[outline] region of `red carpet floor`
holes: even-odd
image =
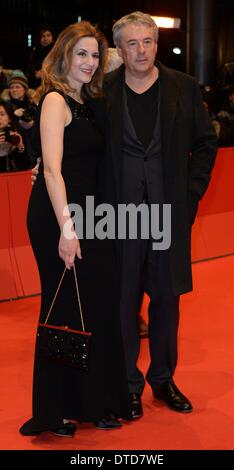
[[[90,450],[103,449],[158,449],[162,450],[177,449],[218,449],[234,449],[234,295],[234,256],[193,265],[194,281],[194,292],[183,296],[181,303],[181,318],[179,340],[180,350],[178,367],[176,373],[176,383],[191,400],[194,406],[194,413],[184,415],[171,411],[164,405],[153,400],[149,386],[146,386],[143,397],[144,405],[144,417],[138,421],[124,425],[122,429],[108,432],[96,430],[92,425],[79,426],[75,439],[63,439],[47,434],[31,438],[21,436],[18,431],[19,426],[31,415],[31,389],[34,342],[40,299],[37,297],[0,304],[1,327],[0,332],[1,381],[0,394],[0,449],[69,449]],[[146,372],[149,360],[147,339],[143,339],[139,366]],[[144,301],[144,316],[146,316],[147,299]]]

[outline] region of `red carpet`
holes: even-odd
[[[181,302],[180,345],[179,363],[176,374],[176,383],[191,400],[194,406],[194,412],[186,416],[169,410],[163,404],[153,401],[150,389],[146,386],[143,398],[144,404],[144,417],[136,422],[127,424],[120,430],[106,432],[97,430],[91,425],[79,426],[75,439],[63,439],[46,434],[39,437],[29,438],[21,436],[18,431],[19,426],[31,415],[31,395],[32,365],[36,324],[39,310],[39,297],[9,302],[0,303],[1,329],[0,351],[1,365],[0,411],[1,416],[0,437],[0,449],[77,449],[81,450],[112,449],[159,449],[163,450],[176,449],[234,449],[234,354],[233,341],[234,319],[233,315],[234,309],[233,283],[234,277],[234,256],[224,258],[193,265],[194,281],[194,292],[183,297]],[[148,341],[143,339],[139,366],[146,372],[148,362]],[[147,300],[145,298],[144,311],[145,316]]]

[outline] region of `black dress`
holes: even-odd
[[[90,367],[89,372],[83,372],[71,367],[41,362],[35,356],[33,390],[33,417],[21,427],[20,432],[25,435],[59,427],[63,418],[81,421],[93,421],[103,418],[111,411],[122,417],[129,418],[129,402],[119,315],[119,300],[116,263],[112,240],[81,239],[82,260],[75,259],[83,312],[87,330],[92,332]],[[96,195],[98,165],[104,153],[104,139],[95,122],[90,106],[78,104],[72,97],[63,96],[72,111],[72,122],[64,129],[64,149],[62,165],[62,173],[66,187],[68,203],[78,203],[85,210],[85,199],[87,195]],[[39,270],[42,290],[40,321],[44,321],[60,278],[64,268],[64,262],[59,258],[58,249],[60,231],[46,188],[43,172],[43,165],[41,165],[39,175],[32,191],[28,211],[28,229],[32,246]],[[73,273],[71,270],[66,272],[63,284],[50,317],[50,322],[60,325],[65,324],[77,329],[80,324]],[[95,108],[95,101],[91,106]]]

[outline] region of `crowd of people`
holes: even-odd
[[[0,57],[0,84],[1,114],[8,112],[8,122],[6,126],[0,120],[0,171],[6,171],[15,170],[19,171],[28,169],[35,165],[36,157],[33,145],[33,130],[37,106],[41,95],[40,91],[41,79],[41,70],[43,61],[53,46],[54,42],[54,34],[49,25],[42,25],[39,31],[36,43],[30,54],[27,69],[25,73],[19,69],[14,70],[8,69],[4,69],[4,62],[2,57]],[[15,131],[20,137],[20,146],[15,143],[17,141],[13,137]],[[7,108],[4,106],[5,101]]]
[[[231,81],[227,81],[225,86],[223,85],[223,81],[217,86],[216,90],[208,86],[202,87],[202,92],[204,101],[204,105],[209,113],[213,126],[217,135],[218,141],[220,147],[229,147],[234,146],[234,66],[233,68],[233,75]]]
[[[3,57],[0,57],[0,86],[1,114],[6,103],[10,114],[8,123],[6,128],[0,123],[0,171],[23,170],[30,168],[34,166],[37,158],[33,144],[33,129],[35,118],[36,110],[42,94],[41,85],[41,77],[42,63],[54,45],[55,39],[55,34],[53,28],[47,24],[39,26],[34,48],[33,47],[28,59],[28,64],[25,71],[19,70],[4,69]],[[234,146],[234,68],[233,63],[227,63],[218,72],[212,88],[209,84],[201,87],[204,105],[209,114],[218,139],[219,147]],[[115,48],[109,48],[104,71],[109,72],[120,66],[122,62],[121,58],[117,53]],[[9,139],[8,136],[15,132],[18,132],[23,143],[20,147],[14,143],[14,139]]]

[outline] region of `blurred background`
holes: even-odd
[[[191,10],[191,4],[193,4],[201,23],[204,18],[204,8],[208,9],[208,19],[205,19],[206,23],[210,19],[209,29],[214,31],[212,42],[215,52],[214,61],[215,69],[213,73],[222,65],[227,62],[234,61],[234,0],[199,0],[195,1],[179,0],[112,0],[107,7],[107,1],[102,0],[91,2],[84,0],[73,0],[57,2],[48,0],[1,0],[0,29],[0,55],[4,57],[5,67],[25,69],[27,65],[29,53],[36,40],[39,24],[48,23],[53,27],[56,35],[67,25],[82,19],[87,19],[94,23],[99,25],[100,29],[104,32],[112,47],[112,36],[111,31],[113,23],[123,15],[136,10],[141,10],[152,15],[181,18],[180,29],[160,30],[160,44],[158,57],[164,64],[181,70],[186,71],[188,40],[188,33],[191,28],[189,14]],[[172,53],[175,47],[181,48],[181,54]]]

